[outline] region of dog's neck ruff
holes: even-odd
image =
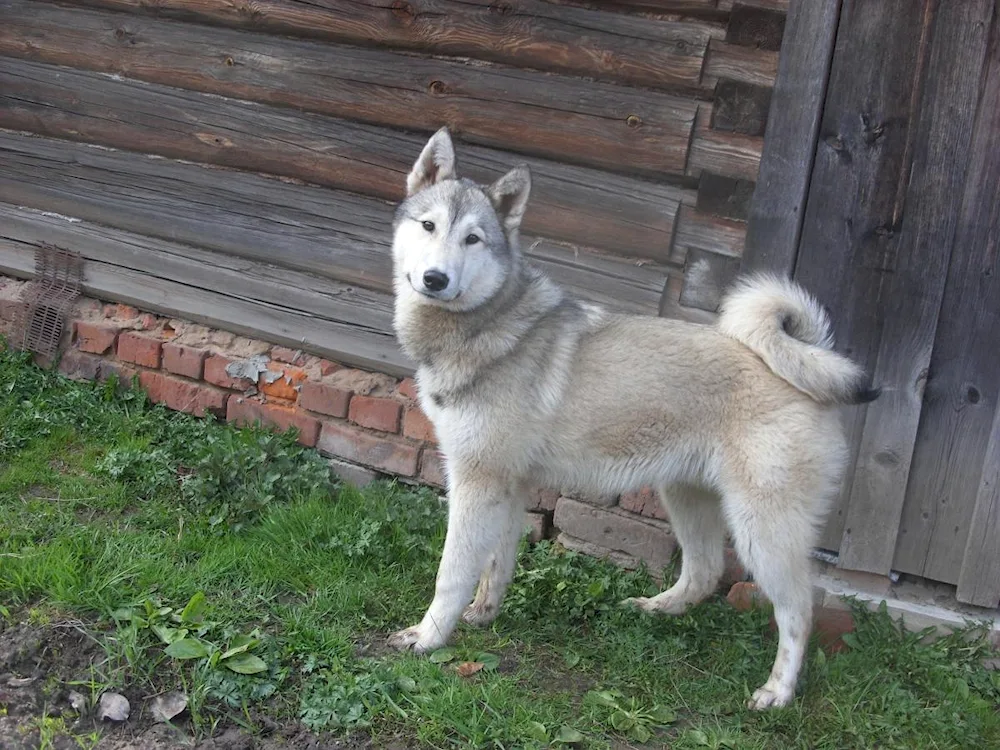
[[[399,340],[407,354],[417,362],[421,369],[429,370],[452,387],[461,387],[462,381],[473,378],[477,371],[508,355],[516,349],[520,340],[549,312],[560,305],[566,299],[562,290],[541,273],[526,264],[518,263],[495,295],[478,307],[470,310],[458,311],[426,303],[410,293],[396,297],[396,329]]]

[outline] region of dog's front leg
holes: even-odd
[[[445,644],[464,609],[472,598],[475,586],[492,554],[511,525],[510,519],[512,514],[521,512],[522,508],[514,499],[508,483],[500,479],[484,478],[473,481],[461,478],[462,471],[454,471],[449,497],[449,511],[447,535],[436,581],[435,595],[429,608],[419,624],[391,635],[388,645],[401,649],[411,648],[418,653],[434,650]]]

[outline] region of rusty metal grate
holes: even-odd
[[[79,254],[48,244],[42,244],[36,247],[35,260],[36,279],[23,287],[15,330],[24,331],[20,349],[48,356],[56,354],[64,327],[65,315],[80,294],[83,260]]]

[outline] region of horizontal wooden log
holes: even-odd
[[[687,167],[687,174],[694,177],[700,176],[703,171],[708,171],[719,175],[756,182],[764,141],[763,137],[712,129],[710,125],[712,113],[712,105],[702,104],[698,115]]]
[[[94,0],[76,0],[77,5],[154,14],[163,17],[225,25],[236,28],[365,45],[375,44],[427,53],[470,57],[524,67],[660,88],[680,87],[693,89],[699,85],[703,57],[710,38],[724,36],[725,31],[717,25],[689,18],[682,21],[644,18],[577,7],[556,5],[538,0],[519,0],[506,4],[488,0],[412,0],[390,3],[379,0],[254,0],[251,6],[226,0]]]
[[[684,263],[687,251],[693,248],[726,256],[739,258],[742,254],[747,226],[744,222],[736,221],[704,213],[692,207],[684,206],[680,211],[671,260],[676,263]]]
[[[754,47],[749,47],[730,44],[713,38],[710,42],[702,84],[706,87],[713,87],[721,79],[737,81],[758,86],[773,87],[777,74],[779,53]]]
[[[733,5],[727,30],[726,41],[732,44],[754,47],[766,50],[779,51],[784,33],[786,16],[784,11],[749,5],[738,2]]]
[[[713,130],[724,130],[754,136],[764,136],[770,106],[771,94],[770,88],[727,79],[722,79],[716,86],[712,109],[713,114],[710,126]]]
[[[402,198],[406,175],[428,136],[409,133],[183,90],[26,61],[5,59],[0,66],[0,127],[283,176],[396,201]],[[693,190],[540,159],[527,159],[532,170],[533,192],[524,227],[527,232],[655,260],[666,260],[679,204],[695,202]],[[460,172],[480,182],[491,181],[524,158],[479,146],[458,144]]]
[[[125,303],[301,349],[363,367],[402,375],[412,371],[412,364],[401,352],[392,333],[392,301],[389,295],[370,292],[311,275],[168,242],[61,216],[0,203],[0,271],[30,279],[35,273],[34,250],[39,244],[47,243],[79,252],[84,259],[84,292],[103,299]]]
[[[0,0],[0,54],[87,69],[231,97],[281,105],[365,122],[431,131],[446,124],[472,142],[507,148],[521,153],[604,167],[612,171],[659,175],[683,172],[697,105],[692,100],[657,92],[522,70],[418,57],[400,53],[249,34],[238,31],[114,13],[60,7],[29,0]]]
[[[680,304],[712,312],[717,310],[724,293],[739,272],[740,258],[723,255],[690,247],[687,254],[683,287],[680,296]]]
[[[718,0],[717,6],[719,10],[730,11],[737,5],[744,5],[756,8],[786,12],[788,11],[790,0]]]
[[[69,216],[139,234],[225,253],[233,256],[318,275],[384,293],[391,291],[391,261],[389,249],[393,205],[373,198],[248,174],[53,140],[0,132],[0,201]],[[679,270],[651,263],[645,264],[526,236],[521,241],[529,255],[555,279],[583,297],[618,310],[657,315],[662,289],[668,275]]]
[[[699,181],[696,207],[701,213],[743,221],[747,220],[755,185],[753,182],[724,177],[703,171]]]

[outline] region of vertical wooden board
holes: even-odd
[[[1000,598],[1000,408],[995,416],[986,452],[980,486],[977,492],[970,531],[965,548],[957,588],[958,601],[985,607],[996,607]]]
[[[840,8],[841,0],[810,0],[796,3],[789,9],[765,134],[763,153],[750,213],[744,268],[751,270],[766,270],[789,274],[793,269],[812,165]]]
[[[974,508],[981,483],[997,488],[987,475],[996,469],[998,458],[989,454],[991,427],[995,438],[1000,388],[1000,223],[1000,17],[994,17],[987,75],[979,104],[970,165],[931,363],[893,568],[941,581],[957,582],[964,571],[963,558],[974,548],[978,555],[1000,560],[1000,538],[994,536],[991,554],[972,540],[985,534],[989,508]],[[984,562],[971,562],[978,570]],[[974,522],[976,514],[987,516]],[[994,584],[1000,587],[1000,574]],[[980,496],[980,502],[992,502]]]
[[[769,172],[772,183],[762,196],[759,184],[751,208],[744,265],[781,270],[789,261],[795,264],[795,278],[830,309],[839,350],[868,368],[873,363],[881,326],[880,295],[883,282],[892,271],[902,199],[896,188],[909,172],[911,125],[919,100],[915,93],[929,27],[929,15],[912,12],[912,0],[882,2],[845,4],[840,19],[837,40],[808,193],[797,260],[788,248],[797,232],[794,221],[795,201],[804,200],[805,186],[796,187],[784,205],[781,179],[797,180],[800,176],[786,170],[780,156],[766,157],[774,143],[769,133],[761,173]],[[840,549],[852,474],[846,472],[843,491],[829,517],[820,543],[826,549]],[[865,407],[844,409],[844,421],[852,452],[851,465],[857,454]],[[790,28],[788,44],[796,38]],[[767,214],[775,220],[768,226]]]
[[[936,10],[913,153],[914,157],[895,268],[886,286],[883,329],[875,369],[875,382],[884,388],[882,397],[868,407],[841,548],[842,567],[886,574],[891,567],[945,283],[961,205],[962,191],[970,161],[970,147],[994,2],[990,0],[960,3],[941,3]]]

